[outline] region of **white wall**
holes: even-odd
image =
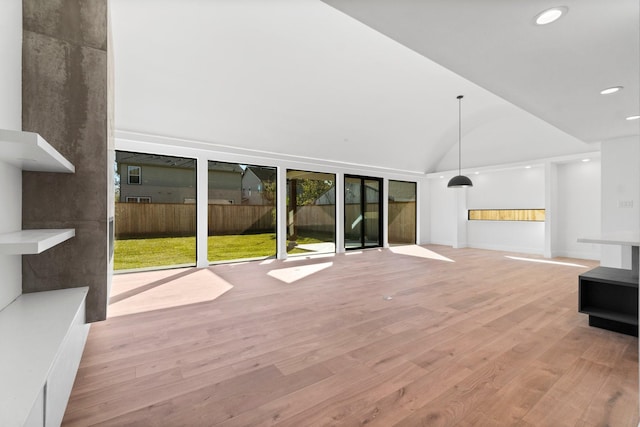
[[[553,252],[555,256],[562,256],[576,258],[600,260],[600,246],[595,244],[578,243],[577,239],[581,237],[593,236],[599,234],[601,219],[601,159],[592,159],[588,162],[579,161],[557,165],[557,200]]]
[[[478,175],[472,174],[468,175],[475,184],[468,192],[468,209],[523,209],[544,208],[545,201],[544,184],[545,177],[543,167],[535,166],[528,169],[523,167],[519,168],[493,172],[483,172]]]
[[[428,244],[431,240],[431,228],[430,224],[431,220],[431,200],[430,181],[423,178],[417,182],[417,200],[416,207],[417,225],[416,223],[417,231],[417,244]]]
[[[540,254],[544,254],[545,224],[535,222],[477,221],[466,221],[466,233],[460,233],[457,220],[460,216],[456,209],[461,202],[457,199],[466,193],[466,209],[510,209],[545,208],[545,180],[544,169],[540,166],[529,169],[521,168],[467,175],[474,181],[474,187],[466,189],[447,189],[448,176],[430,179],[431,243],[463,247],[465,246],[478,248]],[[460,241],[461,236],[465,241]]]
[[[546,181],[551,175],[546,173],[545,166],[536,164],[529,168],[511,165],[495,166],[496,170],[484,169],[479,173],[465,172],[472,180],[475,186],[466,190],[466,209],[529,209],[546,208],[550,224],[539,222],[481,221],[461,221],[462,226],[466,228],[466,241],[461,246],[536,254],[555,257],[560,256],[588,259],[600,259],[600,245],[578,243],[577,238],[595,235],[600,232],[601,212],[601,162],[598,154],[591,152],[591,162],[582,162],[580,155],[569,158],[554,158],[546,161],[548,167],[554,167],[556,178],[549,186]],[[429,183],[431,203],[430,210],[431,243],[456,246],[459,235],[456,221],[459,190],[445,187],[450,176],[444,174],[442,179],[435,175],[430,175]],[[547,204],[547,199],[555,201],[552,211]],[[554,231],[546,236],[546,226],[551,226]],[[551,248],[550,255],[546,255],[547,244]]]
[[[493,172],[488,172],[470,176],[475,186],[467,191],[467,209],[528,209],[545,208],[545,178],[544,169],[538,166],[528,169],[522,168]],[[468,221],[467,226],[467,244],[471,247],[539,254],[543,254],[545,233],[544,223],[538,222],[478,221]]]
[[[22,68],[21,64],[22,38],[22,0],[0,0],[0,62],[1,66],[0,83],[0,129],[21,130],[21,76]]]
[[[601,148],[602,176],[602,185],[601,189],[602,199],[602,213],[601,229],[602,233],[626,231],[640,231],[640,140],[636,137],[629,137],[603,143]],[[621,247],[614,245],[602,245],[601,265],[605,266],[631,269],[631,256],[630,247]],[[631,203],[632,207],[622,207],[622,202]]]
[[[431,243],[452,246],[454,246],[456,239],[456,198],[453,190],[447,188],[448,179],[444,178],[436,178],[428,181],[430,192],[430,203],[429,207],[430,215],[430,223],[429,221],[430,231]]]
[[[0,87],[0,129],[21,130],[21,82],[22,18],[22,0],[0,0],[0,56],[1,60]],[[3,186],[3,198],[7,204],[0,211],[0,234],[19,230],[21,226],[21,214],[22,196],[21,171],[0,161],[0,181]],[[2,272],[2,281],[0,285],[0,309],[7,305],[21,293],[22,284],[21,269],[21,256],[0,255],[0,272]]]
[[[466,168],[470,168],[485,165],[498,165],[526,161],[530,159],[540,159],[593,151],[594,145],[585,143],[553,126],[526,112],[507,109],[486,110],[476,114],[465,113],[468,107],[463,105],[462,124],[463,128],[462,143],[462,165]],[[436,167],[438,171],[458,169],[458,146],[453,144],[447,153],[443,155]]]

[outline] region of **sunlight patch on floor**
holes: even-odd
[[[234,287],[208,269],[188,268],[190,269],[167,270],[128,274],[114,276],[108,310],[108,317],[113,317],[181,306],[214,300]]]
[[[390,251],[396,254],[412,256],[417,257],[437,260],[449,262],[455,262],[455,261],[439,254],[426,248],[416,245],[408,245],[404,246],[393,246],[389,248]]]
[[[267,273],[270,276],[288,284],[290,284],[323,270],[332,266],[334,262],[324,262],[326,263],[312,264],[303,266],[299,266],[280,269],[272,270]]]
[[[588,267],[583,265],[572,263],[562,262],[543,259],[527,258],[511,256],[505,256],[506,258],[514,260],[541,263],[558,265],[576,267],[586,268]]]
[[[322,242],[320,243],[298,244],[294,247],[313,253],[321,253],[325,254],[330,253],[335,253],[335,243],[331,242]],[[299,254],[288,254],[291,255],[301,255]]]
[[[322,254],[289,254],[288,257],[282,262],[287,262],[302,261],[311,259],[330,258],[335,256],[335,253],[326,253]]]

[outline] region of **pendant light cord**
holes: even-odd
[[[459,102],[459,175],[461,175],[461,100],[463,97],[463,95],[458,95],[457,98]]]

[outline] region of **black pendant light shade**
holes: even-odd
[[[452,178],[448,183],[448,188],[455,188],[472,187],[473,185],[472,181],[468,177],[461,175],[461,100],[464,96],[462,95],[457,96],[459,107],[459,167],[459,175]]]
[[[452,178],[451,179],[448,183],[448,187],[453,188],[470,187],[474,186],[471,180],[467,177],[462,175],[459,175]]]

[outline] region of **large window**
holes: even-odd
[[[331,174],[293,170],[287,170],[287,250],[288,254],[322,253],[335,252],[335,219],[336,203],[335,175]]]
[[[390,180],[389,183],[388,206],[388,240],[389,244],[414,244],[416,241],[416,183]]]
[[[345,216],[344,231],[345,249],[355,249],[381,246],[382,214],[382,179],[354,176],[345,176]]]
[[[114,264],[116,270],[122,270],[195,265],[196,261],[197,193],[196,159],[122,151],[117,151],[115,168],[116,212],[114,224]],[[275,256],[277,252],[276,219],[277,171],[275,167],[215,161],[207,161],[207,187],[207,260],[213,262],[258,259]],[[389,244],[411,244],[416,242],[416,182],[389,181],[388,214],[385,220],[383,210],[383,180],[379,178],[346,175],[344,181],[344,218],[344,244],[346,249],[378,247],[382,245],[383,221],[387,221]],[[286,203],[286,254],[332,253],[336,252],[336,174],[290,169],[286,173],[285,199]]]
[[[116,192],[114,264],[115,270],[150,268],[171,266],[196,265],[196,212],[195,208],[196,192],[196,160],[187,158],[120,151],[116,151],[116,162],[115,185]]]
[[[208,260],[212,262],[270,257],[276,255],[276,168],[270,167],[212,161],[208,161]]]

